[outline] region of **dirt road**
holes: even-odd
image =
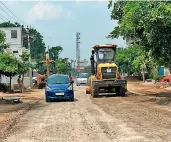
[[[150,101],[148,97],[142,96],[130,96],[122,98],[118,97],[107,97],[93,99],[89,96],[85,95],[85,87],[76,87],[76,100],[73,102],[58,102],[46,103],[43,101],[33,109],[29,110],[26,114],[22,116],[9,132],[9,134],[6,138],[0,141],[17,142],[59,142],[115,142],[119,142],[123,141],[130,142],[138,141],[147,142],[166,142],[171,140],[171,105],[161,106]]]

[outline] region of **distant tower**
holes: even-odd
[[[77,67],[77,71],[80,72],[80,34],[78,31],[76,34],[76,55]]]

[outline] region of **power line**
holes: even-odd
[[[4,23],[5,21],[1,16],[0,18]]]
[[[7,20],[7,21],[11,21],[10,20],[6,18],[6,17],[1,14],[0,15],[0,16]]]
[[[4,12],[9,16],[16,22],[17,20],[10,15],[0,6],[0,9]]]
[[[11,11],[9,12],[14,16],[20,21],[24,24],[28,25],[23,21],[10,10],[1,0],[0,2],[1,4],[9,10],[7,11]]]

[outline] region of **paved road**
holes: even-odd
[[[85,95],[85,87],[76,87],[76,100],[73,102],[61,102],[45,103],[44,101],[33,109],[29,111],[23,116],[20,119],[12,128],[9,136],[2,141],[15,142],[81,142],[121,142],[125,141],[128,142],[141,141],[153,142],[171,141],[171,119],[170,106],[162,107],[158,105],[152,103],[147,100],[147,98],[138,96],[131,96],[122,98],[118,97],[107,97],[93,99],[89,96]]]

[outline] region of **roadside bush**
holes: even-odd
[[[155,67],[153,67],[150,71],[149,77],[151,78],[149,79],[153,79],[157,81],[160,79],[160,78],[158,74],[158,69]]]
[[[163,78],[159,76],[154,80],[158,82]]]

